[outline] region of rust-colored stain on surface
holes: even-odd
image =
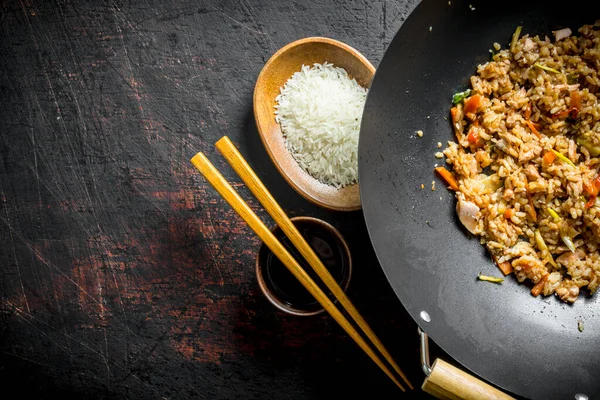
[[[0,153],[0,358],[7,383],[18,380],[18,391],[31,390],[31,398],[50,397],[47,388],[85,398],[305,398],[298,360],[318,360],[305,369],[322,372],[334,345],[349,341],[326,314],[305,319],[278,312],[262,295],[255,280],[254,262],[260,241],[188,161],[202,150],[269,227],[273,223],[213,145],[225,134],[230,137],[287,211],[345,222],[346,215],[328,214],[306,202],[284,183],[260,142],[251,109],[255,78],[270,55],[295,35],[302,13],[309,13],[315,31],[329,31],[342,37],[355,28],[358,40],[379,40],[380,33],[356,27],[359,21],[376,10],[385,21],[381,1],[330,11],[325,1],[306,6],[299,3],[208,2],[92,2],[23,0],[3,3],[1,22],[4,34],[0,43],[0,102],[2,106]],[[342,19],[343,25],[331,27],[331,18]]]

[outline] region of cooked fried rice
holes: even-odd
[[[458,101],[451,111],[457,142],[450,142],[443,152],[458,184],[457,196],[457,211],[463,224],[485,244],[493,259],[505,273],[513,273],[519,282],[532,281],[532,294],[548,296],[554,293],[564,302],[575,302],[583,287],[592,295],[600,286],[600,200],[596,199],[600,186],[600,109],[598,98],[600,91],[600,20],[594,25],[584,25],[575,36],[568,29],[555,32],[554,38],[524,35],[513,39],[511,46],[496,53],[489,62],[478,66],[477,72],[470,80],[472,90],[469,97]]]

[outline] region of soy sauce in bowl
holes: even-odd
[[[296,315],[314,315],[325,311],[322,307],[285,266],[263,243],[259,250],[256,267],[257,277],[261,289],[265,295],[275,306],[284,311]],[[319,219],[308,217],[298,217],[290,219],[304,237],[336,281],[345,292],[350,281],[352,266],[350,252],[346,243],[342,236],[333,226]],[[271,229],[277,238],[325,293],[330,294],[329,290],[278,226]]]

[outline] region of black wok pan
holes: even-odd
[[[410,15],[393,40],[375,74],[364,111],[359,144],[359,177],[362,206],[371,239],[382,268],[400,300],[421,328],[443,349],[471,372],[511,393],[535,399],[600,399],[600,296],[579,298],[573,306],[563,303],[555,297],[535,298],[529,293],[531,287],[519,283],[511,275],[501,286],[476,280],[478,273],[502,276],[476,238],[469,237],[455,215],[455,198],[434,173],[434,163],[444,164],[444,160],[434,158],[438,143],[454,139],[448,117],[452,94],[468,87],[468,78],[475,72],[476,66],[489,60],[489,50],[496,41],[506,48],[517,25],[523,25],[523,33],[552,36],[551,31],[568,26],[575,32],[582,25],[600,19],[600,2],[567,2],[559,3],[528,1],[460,1],[424,0]],[[431,192],[431,183],[435,179],[438,189]],[[583,333],[577,329],[580,319],[584,325]],[[421,139],[414,134],[418,130],[425,132]]]

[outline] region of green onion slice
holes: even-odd
[[[536,63],[533,65],[543,70],[554,73],[559,73],[561,72],[553,68],[545,66],[541,64],[537,63]]]
[[[486,281],[494,283],[502,283],[504,280],[504,278],[500,278],[496,277],[483,275],[481,273],[478,275],[478,279],[482,281]]]
[[[558,158],[564,162],[572,166],[572,167],[576,167],[575,165],[571,160],[561,153],[553,149],[550,149],[557,157]]]

